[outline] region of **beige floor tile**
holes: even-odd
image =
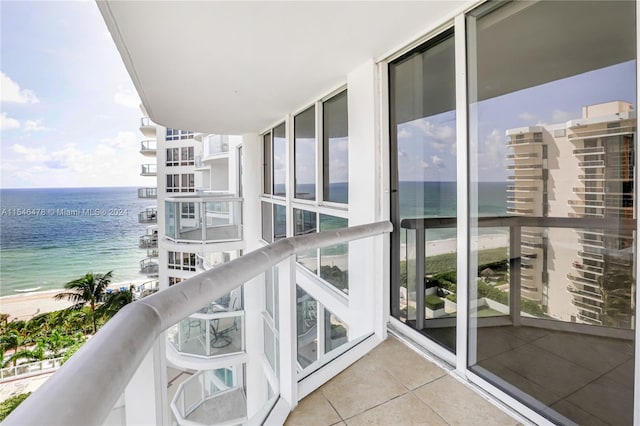
[[[517,422],[468,388],[450,376],[446,376],[425,385],[413,392],[428,405],[449,424],[465,426],[472,425],[495,426],[515,426]]]
[[[345,370],[322,387],[322,392],[338,412],[343,419],[352,417],[366,410],[407,392],[406,388],[393,376],[371,357],[366,356],[359,361]]]
[[[409,389],[414,389],[445,375],[447,373],[435,364],[428,361],[393,337],[389,337],[387,340],[370,352],[369,356],[384,367],[405,386]]]
[[[447,426],[446,422],[412,393],[408,393],[364,412],[356,416],[346,420],[347,425],[351,426],[370,425],[404,425],[402,426],[414,425]]]
[[[339,424],[342,420],[327,400],[320,391],[316,391],[306,397],[300,402],[292,413],[287,418],[285,425],[290,426],[300,425],[303,426],[327,426],[335,424]]]

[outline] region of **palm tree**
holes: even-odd
[[[104,302],[98,309],[98,314],[105,317],[107,320],[111,318],[122,308],[126,305],[133,302],[135,299],[135,293],[134,295],[135,286],[131,285],[128,289],[116,291],[109,293],[105,297]]]
[[[69,282],[65,284],[65,288],[69,291],[56,294],[54,297],[57,301],[65,298],[75,303],[68,309],[72,310],[79,310],[88,303],[92,312],[93,330],[94,335],[97,331],[96,306],[104,301],[106,289],[110,282],[112,277],[112,270],[104,274],[100,274],[88,273],[78,279]]]

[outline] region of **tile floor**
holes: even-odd
[[[314,392],[303,399],[289,416],[285,424],[289,426],[358,425],[451,425],[516,426],[518,422],[448,374],[445,370],[421,356],[393,337],[389,337],[386,341]]]

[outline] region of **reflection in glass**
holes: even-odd
[[[391,63],[389,67],[390,89],[391,139],[393,188],[392,195],[392,219],[395,231],[392,235],[393,255],[392,272],[394,281],[392,293],[392,315],[455,352],[456,280],[456,180],[454,38],[453,31],[449,30],[422,46]],[[453,218],[448,227],[428,231],[423,220],[437,217]]]
[[[294,235],[304,235],[317,232],[317,228],[316,213],[314,212],[298,209],[293,209],[294,217]],[[299,253],[296,257],[296,261],[304,266],[311,271],[315,273],[317,272],[317,250],[312,249],[305,252]]]
[[[470,210],[471,214],[470,327],[469,368],[553,421],[565,424],[567,419],[580,424],[632,424],[633,409],[634,334],[633,267],[635,223],[633,219],[636,115],[635,2],[512,2],[495,9],[491,3],[468,16],[469,46],[470,120]],[[506,207],[509,216],[500,218],[501,232],[494,221],[482,207],[493,202],[496,212]],[[502,185],[503,197],[485,191],[491,185]],[[493,250],[496,257],[486,257]]]
[[[264,194],[272,194],[272,154],[271,133],[266,133],[268,134],[263,135],[263,190]]]
[[[333,246],[320,249],[320,277],[334,286],[339,290],[347,294],[349,293],[348,280],[348,244],[340,244]],[[325,231],[347,227],[348,225],[348,219],[322,214],[320,214],[320,231]]]
[[[328,353],[342,345],[348,341],[348,325],[335,315],[328,310],[325,309],[324,315],[325,321],[325,353]]]
[[[261,202],[262,218],[262,239],[267,242],[273,242],[273,208],[271,203]]]
[[[273,129],[273,157],[272,161],[273,171],[273,195],[278,196],[286,196],[286,162],[287,144],[285,128],[285,123],[283,123]]]
[[[312,107],[294,117],[294,153],[295,157],[294,170],[295,198],[315,200],[316,162],[315,118],[315,107]]]
[[[277,204],[273,204],[273,241],[276,241],[283,238],[286,238],[286,206]]]
[[[348,121],[347,92],[345,91],[324,102],[323,107],[323,182],[324,200],[339,203],[348,203]]]
[[[297,357],[298,363],[303,369],[312,363],[317,360],[317,333],[317,301],[296,285],[297,315]]]

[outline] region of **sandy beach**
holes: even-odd
[[[66,300],[55,300],[54,295],[62,291],[61,288],[56,290],[52,290],[32,292],[0,297],[0,313],[9,314],[9,321],[16,320],[27,320],[38,314],[48,312],[64,309],[72,305],[72,303]],[[137,286],[148,280],[142,279],[110,284],[109,287],[115,290],[123,286],[127,287],[132,284]]]
[[[485,234],[472,239],[471,245],[471,249],[476,250],[481,250],[505,247],[505,248],[509,246],[509,236],[506,234]],[[452,238],[433,241],[427,241],[425,249],[426,256],[434,256],[444,254],[455,253],[457,250],[457,242],[456,238]],[[401,260],[406,260],[406,244],[401,244]]]

